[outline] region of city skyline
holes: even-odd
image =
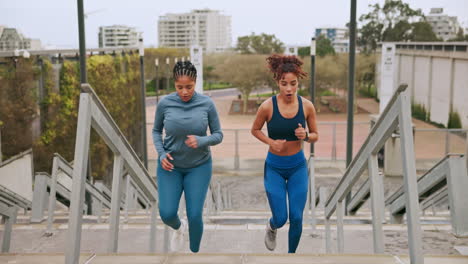
[[[123,25],[133,27],[142,32],[146,47],[157,46],[157,23],[159,16],[171,13],[178,13],[189,12],[194,9],[202,9],[207,8],[220,11],[232,17],[232,42],[234,46],[237,41],[237,37],[257,33],[273,34],[287,45],[308,45],[310,39],[314,34],[315,28],[327,26],[344,27],[349,19],[349,9],[350,1],[334,0],[320,3],[320,8],[315,4],[305,0],[296,0],[288,1],[288,7],[284,4],[272,4],[271,1],[261,0],[253,2],[244,0],[227,2],[208,0],[193,2],[184,0],[159,3],[153,1],[143,0],[131,5],[126,1],[120,0],[114,1],[105,0],[101,1],[84,1],[85,13],[88,14],[86,20],[86,39],[87,47],[92,48],[98,47],[98,34],[100,26]],[[72,48],[78,48],[78,34],[76,1],[69,1],[49,0],[45,2],[38,2],[30,0],[20,0],[13,2],[6,2],[0,3],[0,25],[16,28],[24,35],[29,38],[40,39],[45,47]],[[427,15],[432,7],[444,7],[444,13],[453,16],[457,16],[463,28],[468,28],[468,14],[463,10],[468,10],[468,2],[463,0],[407,0],[411,7],[415,9],[420,8]],[[385,0],[373,1],[358,1],[357,10],[358,16],[369,11],[368,5],[378,2],[382,4]],[[54,25],[55,29],[49,26]]]

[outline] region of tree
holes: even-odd
[[[266,56],[262,55],[232,55],[227,58],[224,63],[216,67],[214,71],[219,76],[221,81],[230,83],[238,89],[242,93],[243,101],[243,113],[247,112],[248,99],[251,92],[256,88],[264,86],[272,77],[267,68],[266,61]]]
[[[316,54],[319,56],[324,56],[329,54],[334,55],[335,51],[331,41],[323,35],[321,35],[317,37],[316,42]],[[309,56],[310,54],[310,46],[306,46],[302,47],[298,47],[298,55],[301,57]]]
[[[457,36],[454,38],[447,40],[450,41],[468,41],[468,34],[466,35],[465,36],[463,28],[460,27],[457,33]]]
[[[32,130],[32,122],[36,119],[37,115],[36,92],[35,88],[38,77],[38,72],[34,67],[34,59],[18,58],[4,60],[0,67],[0,117],[2,125],[1,129],[2,151],[5,159],[27,150],[31,147],[33,137]]]
[[[332,44],[331,40],[327,38],[323,35],[321,35],[317,37],[316,42],[316,53],[317,55],[322,57],[328,54],[330,54],[334,55],[335,53],[335,51],[332,45]]]
[[[360,30],[360,36],[357,43],[362,47],[365,52],[375,51],[379,42],[384,41],[398,41],[411,40],[416,36],[412,36],[415,28],[420,32],[425,33],[427,29],[425,25],[419,24],[413,24],[416,22],[425,22],[423,12],[419,9],[412,9],[409,5],[401,0],[389,0],[381,7],[379,4],[369,5],[372,10],[368,13],[361,16],[358,21],[363,24]],[[416,38],[420,39],[423,37],[419,35]]]
[[[270,35],[263,33],[259,35],[251,34],[252,35],[238,37],[237,45],[236,50],[243,54],[261,54],[282,53],[284,50],[284,44],[280,40],[276,38],[274,34]]]
[[[416,22],[412,24],[411,32],[409,41],[439,41],[439,39],[433,31],[432,26],[428,23],[424,21],[420,21],[422,22]]]
[[[401,20],[397,22],[394,27],[390,28],[387,28],[383,33],[382,39],[385,41],[405,41],[409,39],[410,38],[411,28],[411,24],[406,21]]]
[[[310,55],[310,46],[305,46],[303,47],[299,47],[298,50],[298,55],[301,57],[305,57]]]

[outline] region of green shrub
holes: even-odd
[[[413,103],[412,106],[412,116],[417,119],[420,120],[425,121],[429,121],[429,117],[424,105]]]
[[[459,115],[456,111],[454,112],[450,112],[449,116],[449,120],[448,123],[447,128],[462,128],[462,123]]]
[[[335,96],[337,95],[333,92],[329,90],[325,90],[321,92],[319,96]]]

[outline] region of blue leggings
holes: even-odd
[[[178,229],[181,224],[178,214],[179,203],[183,192],[185,193],[186,209],[189,227],[190,248],[192,252],[198,252],[203,232],[203,207],[212,174],[212,161],[210,157],[208,161],[196,167],[187,169],[181,168],[174,168],[172,172],[165,171],[159,163],[157,171],[157,178],[159,198],[159,210],[162,221],[174,229]]]
[[[295,253],[301,237],[302,229],[303,212],[307,198],[308,186],[308,178],[307,163],[304,155],[301,151],[291,156],[279,156],[269,152],[265,163],[264,180],[264,184],[270,206],[272,213],[272,217],[270,220],[270,224],[273,229],[281,228],[286,222],[288,218],[288,214],[287,210],[289,204],[289,218],[290,226],[288,236],[288,253]]]

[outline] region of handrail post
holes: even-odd
[[[344,205],[344,200],[338,202],[336,207],[337,219],[337,241],[338,253],[343,253],[344,251],[344,229],[343,224],[344,226],[344,219],[343,221],[345,208]]]
[[[446,131],[445,136],[445,156],[449,154],[450,150],[450,138],[449,140],[450,136],[450,132],[449,129],[444,130]]]
[[[50,189],[49,199],[48,210],[48,219],[47,223],[46,234],[51,235],[53,232],[53,226],[52,228],[53,222],[56,199],[56,191],[58,172],[58,157],[54,156],[53,161],[52,176],[51,174]],[[70,204],[71,206],[71,202],[70,200]]]
[[[119,227],[120,213],[121,191],[121,185],[123,176],[122,173],[124,160],[120,154],[114,154],[113,175],[112,189],[111,208],[111,212],[109,220],[110,224],[109,228],[108,253],[116,253],[118,248],[118,239]]]
[[[316,231],[316,199],[315,178],[315,169],[314,156],[312,153],[309,159],[308,167],[309,171],[309,194],[308,201],[310,201],[309,206],[308,208],[307,206],[307,213],[310,208],[311,213],[310,211],[311,220],[310,222],[312,231]]]
[[[128,222],[129,218],[129,214],[131,199],[131,188],[130,175],[128,174],[127,173],[125,177],[126,187],[125,206],[124,208],[125,222]]]
[[[2,253],[6,253],[10,251],[11,233],[12,233],[13,225],[16,221],[18,207],[17,206],[13,206],[8,208],[8,216],[4,216],[5,222],[4,230],[3,234]]]
[[[157,201],[153,201],[151,205],[151,220],[150,231],[150,235],[149,252],[152,253],[156,253],[156,249],[157,245],[156,243],[157,225],[157,217],[158,207],[158,203]]]
[[[383,185],[382,178],[378,172],[378,162],[376,154],[372,154],[368,160],[368,169],[370,184],[370,193],[372,213],[373,235],[373,241],[374,253],[379,254],[384,253],[383,233],[382,224],[383,220],[382,216],[384,213],[384,204]]]
[[[459,157],[451,157],[448,161],[449,167],[449,171],[447,175],[447,179],[449,202],[451,215],[452,229],[453,234],[458,237],[468,237],[468,204],[466,201],[466,191],[468,187],[468,180],[467,169],[465,165],[464,158],[463,156]]]
[[[337,125],[335,121],[332,126],[332,161],[336,161],[337,159],[337,152],[336,137],[336,133]]]
[[[422,244],[421,229],[419,219],[420,213],[419,206],[415,160],[413,136],[411,121],[411,113],[410,100],[407,89],[399,95],[400,112],[398,116],[400,132],[400,140],[402,156],[404,181],[404,187],[406,199],[407,224],[408,228],[408,242],[411,264],[422,264],[424,261],[422,250]]]
[[[326,252],[327,254],[331,253],[331,235],[330,224],[330,220],[326,215],[325,217],[325,235],[326,239],[325,240],[326,248]]]
[[[81,93],[80,97],[78,119],[76,140],[75,147],[73,175],[73,183],[72,187],[69,226],[67,235],[66,256],[66,264],[73,264],[78,263],[80,251],[81,233],[82,219],[84,199],[85,189],[85,185],[89,150],[91,122],[91,99],[89,94]],[[51,198],[56,196],[51,195]]]
[[[47,177],[46,175],[37,173],[35,176],[33,195],[32,208],[32,210],[30,222],[33,223],[39,223],[43,221],[45,207],[45,203],[49,202],[46,200],[48,192],[47,191]]]
[[[234,169],[237,170],[240,168],[239,153],[239,131],[237,128],[235,131],[235,150],[234,165]]]
[[[465,154],[464,154],[466,162],[466,167],[468,170],[468,131],[465,131]]]
[[[169,227],[166,225],[164,225],[164,240],[163,251],[164,253],[168,253],[169,251]]]

